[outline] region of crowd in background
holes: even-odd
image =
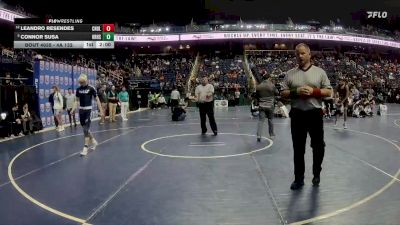
[[[313,64],[322,68],[326,71],[333,87],[337,87],[339,78],[344,79],[350,91],[348,112],[339,112],[343,109],[335,104],[336,100],[335,96],[331,96],[332,104],[324,104],[325,117],[331,117],[335,112],[346,113],[350,116],[361,118],[360,117],[372,116],[381,113],[381,109],[386,108],[385,103],[400,103],[400,64],[395,60],[386,59],[382,57],[379,58],[365,55],[357,54],[341,55],[333,53],[314,52],[312,60]],[[279,90],[282,85],[286,71],[292,68],[296,65],[296,59],[293,53],[286,52],[266,52],[268,53],[249,56],[249,63],[256,80],[261,81],[263,76],[266,74],[270,75]]]
[[[243,56],[212,56],[210,57],[204,57],[200,65],[197,77],[195,81],[193,86],[196,86],[201,83],[201,79],[204,77],[208,78],[210,84],[214,85],[215,95],[214,99],[221,100],[237,101],[241,93],[248,93],[248,78],[244,72],[243,61]]]

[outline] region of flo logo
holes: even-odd
[[[385,11],[379,12],[381,11],[367,11],[368,17],[366,18],[387,18],[387,12]]]

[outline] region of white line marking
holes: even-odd
[[[368,162],[360,158],[349,152],[344,150],[338,146],[333,144],[330,144],[340,151],[347,154],[354,159],[363,163],[370,167],[371,167],[376,170],[382,173],[399,182],[400,182],[400,180],[392,175],[375,166]]]
[[[358,160],[369,166],[382,173],[395,180],[399,182],[400,182],[400,179],[399,179],[396,177],[386,172],[381,169],[380,169],[373,165],[361,159],[359,159],[355,158]]]
[[[205,144],[226,144],[223,142],[191,142],[190,145],[194,145]]]
[[[52,162],[44,166],[33,170],[15,178],[16,181],[31,174],[35,173],[42,170],[52,166],[56,164],[72,157],[78,154],[79,154],[79,152],[75,152],[75,153],[69,155],[65,157],[58,160]],[[10,181],[0,184],[0,188],[7,185],[11,183]]]
[[[10,181],[12,185],[20,194],[31,202],[40,207],[54,214],[79,223],[83,224],[87,224],[85,220],[82,219],[68,214],[60,211],[49,206],[39,201],[28,194],[17,184],[15,179],[12,173],[13,172],[12,170],[14,162],[23,154],[28,151],[37,147],[38,146],[58,140],[64,139],[70,137],[77,136],[79,135],[72,135],[70,136],[69,136],[57,138],[40,143],[32,146],[22,151],[13,158],[10,162],[8,166],[8,176]],[[136,130],[137,129],[132,129],[131,131],[125,132],[115,136],[109,139],[110,140],[115,139],[115,138]],[[104,143],[109,140],[106,140],[100,143],[100,145]],[[53,165],[56,163],[52,164]]]
[[[386,115],[391,116],[396,116],[400,115],[400,113],[387,113],[389,114],[384,114],[381,116],[388,116]]]
[[[39,168],[35,169],[24,174],[15,178],[15,182],[16,181],[24,177],[42,170],[52,166],[63,161],[68,159],[80,153],[79,151],[78,151],[58,160],[52,162]],[[103,141],[99,143],[98,142],[98,146],[113,139],[122,135],[126,134],[127,133],[123,133],[112,137]],[[119,129],[111,129],[107,130],[95,131],[91,133],[100,133],[110,131],[119,130],[123,129],[124,131],[125,129],[126,128],[123,128]],[[55,140],[60,139],[64,139],[77,136],[82,135],[82,133],[79,134],[67,136],[60,138],[52,139]],[[7,185],[11,183],[10,181],[0,184],[0,188]],[[134,130],[136,129],[132,129],[132,131]]]
[[[265,137],[261,138],[269,141],[269,144],[261,148],[247,152],[236,154],[227,155],[207,156],[195,156],[175,155],[163,154],[156,152],[150,150],[146,148],[146,145],[150,143],[158,140],[171,138],[185,136],[196,136],[200,135],[197,133],[193,133],[195,134],[182,134],[166,136],[151,139],[145,142],[141,145],[141,149],[146,152],[148,153],[157,155],[171,158],[190,159],[216,159],[234,157],[248,155],[250,155],[257,152],[266,150],[272,146],[273,145],[273,141],[272,140]],[[256,135],[247,134],[233,133],[220,133],[220,135],[230,135],[243,136],[256,137]]]
[[[392,180],[387,183],[381,188],[377,191],[370,195],[352,204],[342,208],[329,213],[328,213],[308,219],[291,223],[289,224],[292,225],[300,225],[307,224],[326,219],[331,217],[336,216],[347,211],[349,211],[361,205],[362,205],[375,198],[384,192],[395,183],[400,175],[400,168],[396,173],[395,175],[391,176]],[[385,141],[391,144],[399,151],[400,151],[400,147],[391,141],[383,137],[369,133],[348,129],[348,131],[351,131],[356,133],[369,135]],[[327,126],[331,129],[332,127]]]
[[[287,224],[280,210],[278,209],[280,208],[274,195],[271,189],[268,181],[266,177],[262,171],[261,167],[258,162],[254,156],[255,155],[251,155],[251,157],[256,166],[257,171],[260,176],[263,183],[264,183],[264,187],[267,193],[273,204],[273,208],[274,208],[281,223],[282,225]]]
[[[190,147],[214,147],[221,146],[225,146],[225,144],[216,144],[204,145],[206,144],[202,145],[198,144],[200,145],[187,145]]]
[[[90,216],[86,219],[87,222],[94,218],[97,214],[103,210],[121,191],[124,187],[125,187],[143,172],[157,156],[158,155],[155,155],[144,165],[138,170],[134,173],[111,195],[106,199],[106,201],[98,207],[94,209]]]
[[[400,121],[400,120],[396,120],[398,119],[394,120],[393,122],[395,125],[396,126],[400,128],[400,124],[397,122]]]

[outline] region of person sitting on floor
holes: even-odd
[[[165,98],[162,94],[158,97],[157,101],[158,103],[158,107],[161,108],[165,107],[166,106],[166,102]]]
[[[30,112],[29,111],[28,105],[26,102],[23,106],[22,117],[22,121],[23,133],[24,135],[28,135],[30,133],[34,134],[33,127],[33,119]]]
[[[18,108],[18,104],[15,104],[11,111],[8,115],[7,121],[10,123],[11,127],[11,134],[15,135],[13,136],[18,136],[20,133],[22,129],[22,120],[21,113]]]
[[[172,121],[184,121],[186,116],[186,110],[181,106],[183,105],[179,105],[179,106],[173,108]]]

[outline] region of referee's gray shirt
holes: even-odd
[[[309,86],[313,88],[328,89],[332,89],[331,85],[326,73],[322,68],[312,65],[306,70],[303,70],[298,67],[292,69],[287,72],[283,86],[283,90],[289,90],[293,88],[296,88],[304,86]],[[291,100],[291,107],[305,111],[310,110],[317,108],[322,108],[322,98],[315,98],[311,97],[306,99],[296,98]]]

